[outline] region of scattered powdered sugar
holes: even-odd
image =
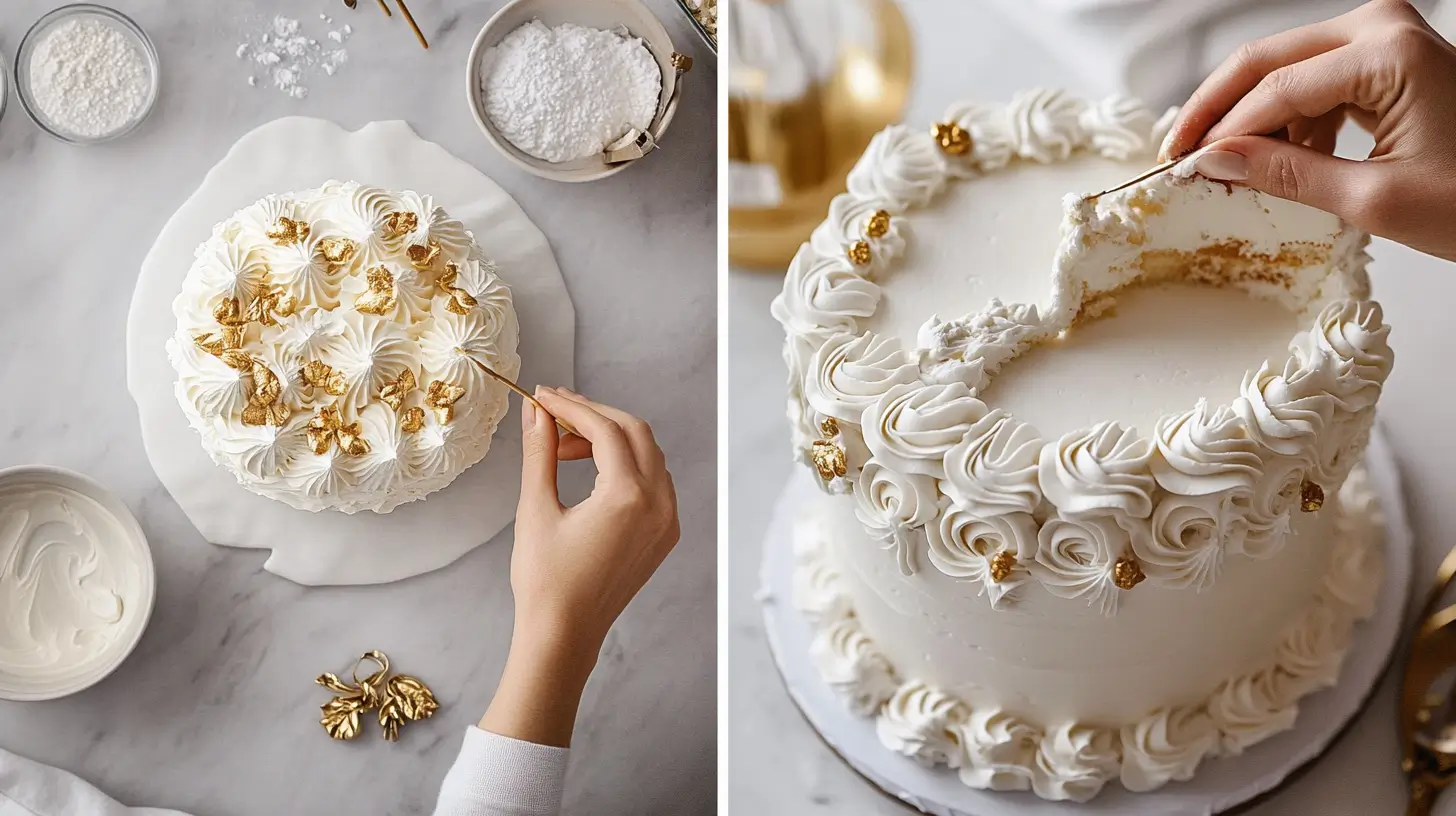
[[[278,15],[250,42],[240,43],[236,50],[237,59],[248,61],[262,71],[263,79],[281,92],[295,99],[307,97],[308,89],[305,80],[310,69],[317,68],[330,77],[348,60],[348,52],[342,45],[354,31],[347,23],[342,28],[328,31],[325,37],[333,46],[324,46],[318,39],[304,34],[299,20]],[[250,86],[258,85],[258,75],[250,74],[246,79]],[[325,25],[331,25],[332,19],[323,13],[318,16]]]
[[[32,53],[28,78],[34,102],[41,116],[56,128],[70,135],[93,139],[108,136],[128,127],[141,115],[151,93],[152,79],[147,61],[137,45],[127,33],[96,17],[79,17],[59,23],[40,40]]]
[[[553,29],[534,19],[506,35],[482,60],[479,81],[485,110],[496,129],[516,147],[528,154],[555,164],[598,154],[633,129],[646,130],[655,116],[662,83],[660,67],[640,39],[567,23]]]

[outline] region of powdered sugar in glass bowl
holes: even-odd
[[[157,97],[159,66],[156,50],[142,28],[120,12],[98,5],[83,3],[60,7],[38,19],[22,39],[16,58],[14,76],[22,106],[41,129],[60,140],[77,144],[94,144],[121,137],[135,129],[149,114]]]

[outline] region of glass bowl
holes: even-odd
[[[129,17],[109,7],[87,3],[78,3],[60,7],[44,15],[33,24],[22,39],[15,59],[13,77],[22,106],[38,127],[55,138],[68,143],[84,145],[96,144],[119,138],[135,130],[151,113],[158,95],[159,77],[159,60],[154,45],[146,33]],[[65,21],[86,17],[97,18],[126,35],[142,55],[147,67],[148,85],[146,98],[131,121],[114,131],[94,137],[73,133],[49,119],[36,103],[30,77],[30,66],[34,50],[52,28]]]

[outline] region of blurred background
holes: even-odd
[[[889,816],[911,812],[861,779],[834,755],[800,716],[782,685],[765,642],[757,592],[762,539],[772,507],[794,467],[784,412],[783,333],[768,311],[789,259],[819,221],[872,134],[893,121],[929,124],[956,99],[1006,101],[1019,89],[1053,85],[1091,98],[1120,92],[1138,96],[1155,108],[1179,104],[1215,66],[1245,41],[1340,14],[1360,4],[1351,0],[730,0],[722,45],[729,68],[729,443],[730,787],[733,812],[764,814],[851,813]],[[1371,250],[1375,295],[1384,304],[1399,362],[1382,399],[1382,422],[1400,460],[1417,541],[1417,576],[1431,575],[1451,543],[1438,533],[1456,528],[1456,507],[1440,498],[1456,492],[1449,464],[1456,452],[1451,434],[1431,439],[1431,429],[1443,427],[1437,397],[1415,372],[1441,365],[1443,305],[1456,297],[1456,268],[1401,246],[1377,239]],[[1394,677],[1387,676],[1376,699],[1326,757],[1276,798],[1249,811],[1250,816],[1360,816],[1402,812],[1406,783],[1396,764]],[[1456,0],[1414,2],[1446,39],[1456,36]],[[1349,127],[1341,136],[1340,154],[1364,158],[1372,144],[1367,134]]]

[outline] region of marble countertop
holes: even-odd
[[[577,382],[582,392],[639,413],[653,423],[676,477],[682,512],[682,543],[613,630],[581,707],[565,804],[567,814],[679,814],[712,812],[716,775],[714,416],[716,371],[715,179],[716,63],[670,0],[647,0],[681,49],[697,58],[664,150],[611,179],[572,187],[519,172],[485,142],[464,103],[463,65],[475,34],[502,1],[412,0],[411,8],[433,45],[422,52],[399,17],[386,20],[372,1],[350,13],[339,0],[248,0],[186,4],[161,0],[113,0],[152,35],[163,67],[159,105],[141,130],[114,144],[85,148],[58,143],[32,126],[14,98],[0,127],[0,347],[0,390],[9,395],[0,414],[0,466],[43,462],[79,470],[111,486],[136,513],[152,544],[160,587],[153,622],[133,656],[102,685],[62,701],[0,704],[0,747],[77,773],[127,804],[175,808],[202,816],[336,813],[427,814],[464,731],[484,711],[505,658],[512,611],[508,581],[509,531],[444,570],[389,586],[307,589],[262,571],[265,552],[222,549],[202,540],[148,467],[125,382],[123,328],[137,268],[164,222],[238,137],[263,122],[289,114],[318,115],[354,129],[372,120],[399,118],[496,179],[548,236],[578,311]],[[370,735],[353,743],[331,743],[316,722],[327,693],[311,683],[320,671],[347,671],[355,655],[375,647],[434,687],[444,707],[432,721],[409,727],[396,745]],[[300,19],[308,35],[324,39],[321,12],[353,27],[348,60],[333,77],[312,70],[302,101],[246,82],[250,67],[233,54],[281,12]],[[8,0],[0,27],[0,54],[10,61],[28,24],[60,0]],[[569,499],[590,491],[592,468],[578,463],[562,479]]]
[[[729,488],[732,504],[729,546],[729,789],[734,814],[852,813],[867,816],[900,816],[913,812],[860,778],[819,740],[785,692],[765,641],[756,593],[762,541],[774,500],[791,473],[788,426],[783,418],[782,331],[767,310],[783,279],[779,273],[732,269],[729,276]],[[1401,464],[1418,550],[1416,561],[1417,584],[1423,587],[1452,542],[1448,532],[1456,528],[1456,504],[1444,499],[1456,492],[1456,433],[1441,406],[1452,387],[1445,382],[1448,306],[1456,296],[1456,267],[1397,245],[1379,240],[1372,248],[1374,289],[1385,308],[1398,361],[1381,402],[1382,422]],[[917,43],[917,77],[906,113],[907,121],[929,122],[957,97],[1004,99],[1021,87],[1048,83],[1082,93],[1106,93],[1110,89],[1085,87],[1076,75],[1021,32],[978,15],[972,4],[924,1],[904,4]],[[1397,766],[1398,749],[1394,722],[1396,675],[1388,673],[1371,705],[1324,758],[1276,797],[1248,811],[1248,816],[1359,816],[1403,812],[1405,785]]]

